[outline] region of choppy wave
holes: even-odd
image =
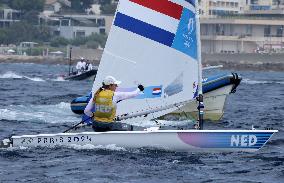
[[[116,146],[115,144],[103,145],[94,145],[90,144],[82,145],[76,145],[74,144],[67,147],[70,148],[78,150],[94,150],[101,149],[105,150],[118,151],[128,151],[125,148]]]
[[[8,108],[0,108],[0,120],[4,119],[5,120],[29,121],[39,121],[47,123],[63,123],[68,122],[73,123],[78,121],[78,116],[77,116],[73,114],[72,113],[70,109],[70,104],[68,103],[61,102],[61,103],[54,105],[26,105],[28,106],[20,105],[11,105],[6,107]]]
[[[53,81],[69,81],[67,80],[66,80],[62,77],[60,76],[55,79],[50,79]]]
[[[21,76],[11,71],[7,71],[6,73],[2,74],[0,74],[0,78],[3,79],[9,78],[14,79],[20,79],[24,77],[22,76]]]
[[[284,81],[262,81],[256,80],[244,79],[243,78],[242,83],[254,85],[255,84],[284,84]]]
[[[45,80],[41,78],[37,77],[31,78],[32,77],[23,76],[23,78],[33,81],[39,81],[44,82]]]
[[[6,73],[2,74],[0,74],[0,78],[3,79],[27,79],[33,81],[45,81],[44,79],[37,77],[33,77],[23,76],[11,71],[7,71]]]

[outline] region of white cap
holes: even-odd
[[[117,80],[112,76],[107,76],[103,81],[104,84],[107,85],[115,84],[118,85],[122,82]]]

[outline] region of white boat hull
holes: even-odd
[[[232,90],[233,86],[234,85],[228,85],[223,87],[222,87],[204,94],[204,106],[205,104],[204,113],[204,119],[207,120],[217,121],[221,119],[224,113],[224,108],[227,96],[229,95]],[[175,119],[179,119],[180,117],[184,117],[188,116],[193,117],[196,121],[198,117],[198,109],[197,111],[198,102],[194,100],[193,100],[186,105],[179,109],[171,113],[164,116],[163,115],[163,119],[173,120]]]
[[[121,131],[99,132],[64,133],[54,134],[22,135],[24,136],[12,136],[10,146],[15,147],[45,147],[64,146],[81,145],[81,146],[89,144],[96,146],[102,146],[115,145],[116,147],[131,148],[155,148],[173,151],[206,152],[214,151],[212,152],[221,151],[221,152],[228,151],[238,151],[253,152],[259,150],[277,130],[201,130],[149,130],[147,131]]]

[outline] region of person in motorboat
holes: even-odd
[[[86,66],[86,62],[85,62],[83,57],[81,57],[79,62],[78,62],[76,66],[77,74],[82,74],[80,73],[84,72]]]
[[[92,97],[85,108],[84,113],[88,116],[93,120],[92,124],[93,130],[97,132],[108,131],[117,130],[115,131],[122,130],[132,130],[127,127],[132,127],[115,121],[116,111],[116,104],[122,100],[133,98],[139,95],[140,92],[144,91],[144,86],[140,84],[136,90],[132,92],[121,92],[115,91],[117,87],[121,82],[117,80],[112,76],[107,76],[103,81],[102,86],[96,92],[92,94]],[[91,112],[94,107],[95,105],[95,112]]]
[[[88,59],[86,62],[86,65],[85,70],[88,71],[92,70],[92,65],[89,61]]]

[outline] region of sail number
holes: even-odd
[[[257,142],[257,137],[254,135],[232,135],[231,138],[231,146],[240,147],[249,147],[255,145]]]
[[[35,144],[63,144],[74,143],[87,142],[91,142],[92,140],[93,139],[89,136],[85,136],[84,135],[80,136],[68,136],[50,137],[46,137],[28,138],[24,138],[21,142],[21,144],[25,144],[25,145],[34,143]]]

